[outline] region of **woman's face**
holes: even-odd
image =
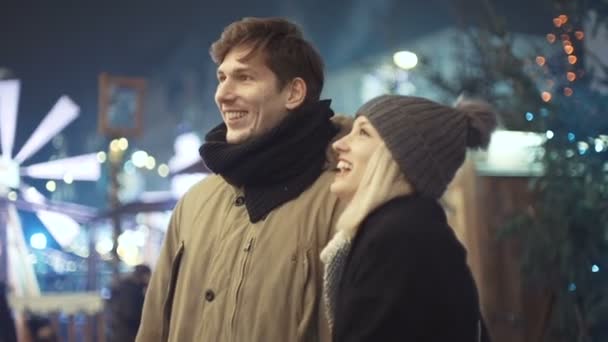
[[[330,187],[331,192],[335,194],[340,198],[346,200],[350,200],[357,190],[365,172],[369,160],[375,150],[383,142],[377,131],[368,120],[363,116],[359,116],[354,122],[351,132],[334,143],[332,146],[338,155],[337,173],[333,182]]]

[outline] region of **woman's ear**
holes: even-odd
[[[307,92],[307,88],[306,83],[302,78],[296,77],[288,84],[287,95],[287,100],[285,105],[288,110],[293,110],[301,105],[304,101],[306,97]]]

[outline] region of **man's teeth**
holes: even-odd
[[[352,168],[352,164],[349,163],[345,161],[339,161],[337,165],[337,169],[338,169],[343,172],[346,171],[350,171]]]
[[[243,117],[248,113],[246,112],[225,112],[226,117],[229,119],[239,119]]]

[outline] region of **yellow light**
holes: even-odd
[[[51,180],[50,180],[46,182],[46,189],[50,192],[54,192],[56,189],[56,185],[55,181]]]
[[[544,65],[546,61],[544,57],[542,56],[537,56],[536,58],[536,62],[539,66],[543,66]]]
[[[168,176],[170,171],[168,165],[163,163],[158,166],[158,174],[163,178]]]
[[[106,161],[107,157],[106,153],[103,151],[101,151],[97,153],[97,161],[100,163],[104,163]]]
[[[10,201],[16,201],[17,197],[17,193],[14,191],[10,191],[7,196]]]
[[[112,152],[116,152],[120,150],[119,140],[115,139],[113,139],[110,143],[110,149]]]
[[[541,93],[541,97],[544,102],[548,102],[550,101],[552,97],[551,93],[550,93],[546,91],[545,91]]]
[[[146,159],[145,167],[149,170],[153,170],[155,168],[156,162],[155,158],[152,156],[148,156],[147,161]]]
[[[558,17],[559,21],[560,19],[561,24],[563,24],[567,23],[568,19],[568,16],[563,14]]]
[[[556,36],[554,34],[550,33],[546,35],[546,38],[549,43],[554,43],[556,39]]]
[[[414,68],[417,64],[418,62],[418,58],[416,54],[412,52],[408,51],[398,51],[400,52],[396,52],[393,56],[393,61],[398,67],[402,69],[407,70]]]
[[[128,140],[125,138],[123,137],[118,140],[118,145],[120,149],[120,150],[124,151],[127,150],[127,149],[129,145]]]
[[[569,87],[565,87],[564,90],[564,95],[567,96],[571,96],[573,94],[573,90]]]
[[[579,40],[583,40],[585,36],[584,32],[579,30],[575,32],[575,37]]]
[[[567,72],[567,77],[568,81],[572,82],[576,79],[576,75],[575,73],[570,71],[571,72]]]
[[[577,57],[573,55],[569,55],[571,56],[568,56],[568,62],[573,65],[574,64],[577,62]]]
[[[72,184],[73,180],[74,180],[72,175],[70,173],[66,173],[63,178],[64,182],[67,184]]]
[[[573,53],[574,52],[574,48],[570,45],[566,45],[565,47],[564,45],[564,51],[569,55]]]

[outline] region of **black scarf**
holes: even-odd
[[[331,123],[330,118],[334,114],[330,107],[330,99],[303,106],[290,113],[279,125],[263,135],[238,144],[227,144],[226,139],[226,124],[219,124],[206,135],[205,142],[199,150],[200,154],[208,168],[221,176],[229,183],[235,186],[244,188],[246,206],[251,222],[255,223],[264,218],[270,211],[288,201],[295,198],[310,186],[321,174],[326,158],[326,149],[331,139],[337,132],[337,128]]]

